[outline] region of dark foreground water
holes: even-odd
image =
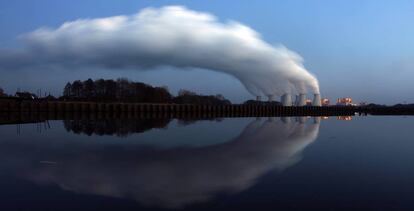
[[[181,210],[414,210],[414,117],[371,117],[353,117],[351,122],[348,118],[298,118],[294,117],[276,118],[240,118],[205,120],[142,119],[138,120],[65,120],[19,125],[0,125],[0,210],[162,210],[166,209]]]

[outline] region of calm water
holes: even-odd
[[[180,120],[158,119],[126,120],[67,120],[19,125],[0,125],[0,210],[198,210],[414,210],[414,117],[370,117],[352,117],[352,121],[347,121],[343,118],[332,117],[328,119],[287,117],[283,118],[240,118],[205,120]]]

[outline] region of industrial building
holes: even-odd
[[[321,102],[322,100],[321,104],[322,102],[322,106],[329,106],[330,104],[330,100],[327,98],[322,98]]]
[[[353,103],[352,98],[348,97],[344,97],[346,98],[338,98],[337,101],[337,105],[344,106],[348,106],[353,105]]]

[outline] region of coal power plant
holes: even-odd
[[[295,95],[295,101],[292,101],[292,95],[287,93],[285,94],[284,94],[280,97],[280,101],[283,106],[308,106],[306,102],[307,100],[307,96],[308,95],[304,94]],[[310,105],[318,107],[322,106],[322,100],[320,94],[314,94],[313,97],[312,104]],[[267,95],[268,99],[268,102],[274,102],[275,100],[275,95]],[[260,96],[256,96],[256,101],[261,101],[262,97]]]
[[[68,71],[89,69],[128,70],[132,74],[139,71],[157,71],[161,67],[171,67],[166,69],[185,69],[190,71],[200,69],[227,74],[238,80],[256,100],[257,107],[253,106],[248,108],[243,104],[235,104],[226,106],[187,104],[189,105],[150,104],[150,110],[172,110],[180,112],[194,111],[209,112],[213,109],[226,112],[240,112],[244,109],[255,111],[250,115],[256,115],[258,111],[304,114],[316,111],[348,111],[351,104],[346,102],[340,107],[331,108],[328,101],[322,101],[318,79],[305,67],[303,58],[297,53],[282,45],[273,45],[263,40],[259,33],[248,26],[238,22],[223,21],[209,13],[191,10],[183,6],[167,6],[158,8],[144,8],[136,14],[68,21],[56,27],[41,28],[19,36],[23,41],[18,49],[1,49],[0,58],[0,71],[15,69],[23,70],[32,69],[64,69]],[[65,108],[55,109],[64,111],[81,110],[77,107],[84,106],[86,111],[98,110],[96,103],[103,107],[102,111],[116,111],[121,110],[115,102],[99,102],[79,105],[79,102],[66,102],[48,107],[40,109],[41,102],[14,102],[2,102],[0,110],[11,111],[33,111],[54,109],[61,105]],[[268,102],[275,102],[280,99],[279,103],[260,102],[266,97]],[[141,108],[140,105],[128,105],[126,107]],[[311,100],[306,99],[308,95],[314,95]],[[74,110],[71,106],[77,106]]]

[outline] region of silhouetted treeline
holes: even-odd
[[[274,105],[279,106],[283,104],[277,101],[267,102],[269,101],[262,101],[252,100],[248,100],[246,101],[242,104],[249,105]]]
[[[149,103],[166,103],[189,104],[200,104],[213,105],[232,104],[229,100],[225,99],[222,95],[209,96],[199,95],[193,92],[185,90],[181,90],[175,98],[166,87],[156,87],[140,82],[133,82],[127,79],[122,78],[115,80],[109,80],[99,79],[94,81],[90,79],[83,81],[78,80],[71,83],[69,81],[64,88],[62,100],[87,101],[112,102],[126,102]]]
[[[5,94],[3,89],[0,87],[0,97],[3,97],[7,95]]]
[[[223,97],[221,94],[205,96],[203,95],[199,95],[193,92],[186,90],[180,90],[178,94],[178,96],[173,98],[173,102],[179,104],[192,104],[213,105],[224,105],[231,104],[231,102]]]
[[[172,100],[172,96],[165,87],[155,87],[139,82],[132,82],[126,79],[109,80],[99,79],[94,81],[90,79],[83,81],[78,80],[71,83],[67,83],[63,92],[63,98],[72,100],[95,101],[109,101],[132,102],[150,102],[154,103],[169,102]]]

